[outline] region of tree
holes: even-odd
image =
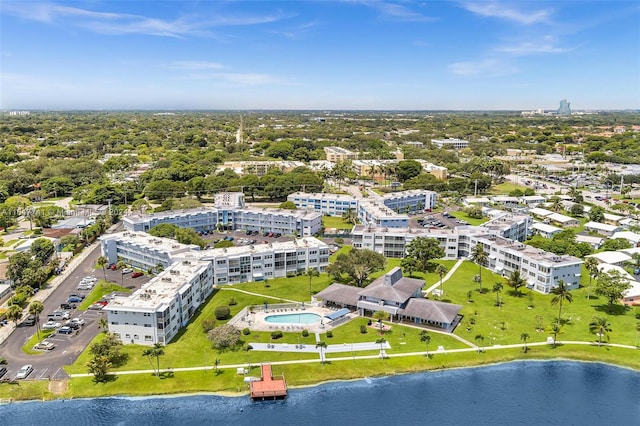
[[[358,220],[357,212],[353,208],[349,208],[343,213],[342,217],[343,221],[353,224],[357,224]]]
[[[55,249],[53,243],[49,239],[43,238],[39,238],[34,240],[30,248],[31,252],[35,258],[39,259],[42,264],[45,264],[49,257],[54,253]]]
[[[108,377],[109,371],[113,366],[108,356],[104,355],[96,355],[86,364],[89,373],[94,375],[94,382],[98,383],[102,382],[106,382]]]
[[[482,268],[486,263],[488,259],[488,253],[484,249],[483,245],[481,243],[477,243],[473,248],[471,252],[471,258],[474,263],[478,264],[479,268],[479,291],[482,292]]]
[[[482,344],[485,338],[482,334],[477,334],[475,337],[475,339],[478,343],[478,353],[482,352],[483,350]]]
[[[422,165],[418,161],[414,160],[404,160],[397,163],[395,169],[395,174],[399,182],[404,182],[421,174],[423,169]]]
[[[420,341],[424,343],[426,347],[426,356],[429,357],[430,357],[428,350],[429,345],[431,338],[431,337],[427,331],[426,330],[422,330],[420,333]]]
[[[103,333],[107,333],[108,331],[108,322],[106,318],[100,318],[98,322],[98,327],[102,329]]]
[[[414,258],[410,257],[406,257],[401,260],[401,264],[400,265],[406,275],[410,276],[417,270],[418,266],[418,261]]]
[[[438,275],[440,279],[440,300],[442,300],[443,292],[443,277],[448,273],[448,269],[445,265],[438,264],[435,271]]]
[[[321,363],[323,366],[325,362],[324,351],[327,347],[327,346],[326,342],[322,341],[318,341],[320,342],[317,342],[315,347],[320,349],[320,357]]]
[[[623,276],[619,271],[613,270],[607,272],[601,272],[596,281],[595,293],[608,299],[609,311],[611,311],[615,302],[623,298],[625,291],[632,287],[628,279]]]
[[[34,316],[35,320],[38,337],[40,336],[40,330],[39,315],[43,312],[44,308],[43,303],[37,300],[30,303],[28,310],[29,314]]]
[[[570,210],[570,214],[574,217],[583,217],[584,215],[584,206],[581,204],[575,204],[571,206]]]
[[[353,249],[347,254],[342,253],[338,255],[334,263],[328,272],[338,276],[345,273],[353,280],[358,287],[362,287],[371,274],[377,271],[383,270],[386,263],[386,258],[381,254],[371,250],[365,249]]]
[[[592,334],[596,334],[598,337],[598,347],[600,347],[603,338],[606,338],[607,342],[609,339],[608,333],[612,331],[611,326],[607,319],[608,318],[597,316],[593,316],[592,320],[589,325],[589,329]]]
[[[147,348],[143,351],[142,355],[147,357],[157,377],[160,377],[159,358],[160,356],[164,355],[163,345],[159,343],[155,343],[151,348]],[[152,358],[156,358],[156,366],[153,365]]]
[[[528,333],[521,333],[520,339],[524,342],[523,350],[526,354],[528,352],[527,341],[529,338],[530,337]]]
[[[507,280],[507,284],[514,289],[514,296],[520,297],[519,288],[526,285],[526,281],[521,275],[519,270],[517,270],[512,272]]]
[[[123,260],[119,260],[116,262],[116,266],[117,270],[120,270],[121,274],[121,285],[124,286],[124,270],[127,266],[127,265]]]
[[[599,263],[594,257],[589,257],[584,260],[584,265],[587,270],[589,274],[589,285],[587,295],[587,299],[590,299],[590,291],[592,283],[593,278],[595,278],[599,275],[599,271],[598,267]]]
[[[292,210],[296,210],[297,208],[295,204],[291,201],[285,201],[279,205],[279,208],[283,209]]]
[[[551,292],[554,296],[551,301],[551,304],[554,305],[559,304],[559,310],[557,322],[559,325],[561,321],[562,306],[564,300],[569,303],[573,302],[572,301],[572,295],[570,292],[569,288],[563,280],[559,280],[558,285],[553,288]]]
[[[96,262],[97,267],[102,268],[104,276],[104,280],[107,281],[106,271],[106,267],[108,263],[108,259],[104,256],[99,256]]]
[[[594,206],[590,209],[589,214],[589,218],[591,221],[598,222],[603,222],[604,220],[604,215],[605,211],[603,207],[599,206]]]
[[[306,274],[309,278],[309,293],[311,296],[312,292],[312,278],[314,277],[318,277],[320,274],[318,270],[314,268],[308,268],[306,272]]]
[[[407,246],[406,257],[410,257],[415,259],[419,262],[420,270],[424,272],[434,269],[436,267],[431,262],[431,260],[444,257],[445,253],[443,249],[440,246],[437,240],[433,238],[419,237],[412,240]]]
[[[208,338],[212,343],[212,347],[219,350],[233,347],[237,345],[240,341],[241,332],[233,326],[228,324],[226,324],[219,327],[215,327],[208,332]]]
[[[15,326],[17,326],[18,321],[22,318],[23,312],[23,308],[16,304],[11,304],[8,308],[6,312],[6,316],[8,320],[13,321]]]
[[[563,207],[562,200],[559,196],[554,196],[549,199],[550,203],[550,209],[555,212],[559,212]]]
[[[493,286],[492,290],[496,295],[496,306],[500,306],[501,305],[500,300],[500,294],[503,288],[503,284],[499,282],[496,282]]]

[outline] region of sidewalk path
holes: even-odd
[[[221,290],[234,291],[251,295],[270,299],[292,303],[302,303],[299,301],[293,300],[261,294],[238,289],[236,288],[226,286],[222,286],[217,288]]]
[[[464,261],[463,259],[459,259],[456,263],[447,274],[443,277],[442,281],[443,283],[447,281],[456,271],[459,267]],[[432,292],[440,286],[441,281],[439,279],[437,282],[426,290],[425,293],[428,294]]]

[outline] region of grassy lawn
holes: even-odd
[[[488,194],[493,195],[506,195],[516,189],[519,189],[524,192],[527,188],[526,186],[518,185],[514,183],[510,182],[505,182],[500,184],[492,186],[488,192]]]
[[[477,226],[489,221],[489,218],[484,217],[480,219],[470,217],[464,211],[460,210],[458,211],[454,211],[450,212],[451,215],[458,219],[464,220],[468,222],[470,225]]]
[[[4,247],[13,247],[16,243],[20,241],[19,239],[12,239],[14,240],[9,240],[4,242]]]
[[[47,351],[35,350],[34,351],[33,346],[37,343],[53,334],[54,334],[55,330],[40,330],[40,335],[36,332],[32,335],[22,347],[22,351],[28,354],[41,354]]]
[[[346,221],[341,217],[323,216],[322,221],[324,228],[331,228],[351,230],[354,226],[353,224]]]
[[[100,300],[106,295],[113,292],[130,292],[130,290],[115,283],[111,282],[107,282],[103,280],[99,280],[97,284],[89,294],[85,298],[79,306],[78,310],[82,311],[87,310],[89,306],[96,302]]]

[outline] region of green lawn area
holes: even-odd
[[[323,227],[328,228],[344,229],[349,230],[353,229],[354,225],[346,221],[341,217],[323,216],[322,221]]]
[[[467,221],[470,225],[477,226],[489,221],[489,218],[484,217],[480,219],[470,217],[464,211],[460,210],[456,211],[451,211],[450,214],[456,218],[459,219]]]
[[[12,239],[14,240],[9,240],[4,242],[4,247],[11,247],[16,244],[16,243],[20,241],[19,239]]]
[[[130,292],[130,290],[115,283],[111,282],[107,282],[103,280],[99,280],[96,285],[93,289],[86,297],[79,306],[77,309],[81,311],[86,310],[94,303],[100,300],[106,295],[113,292]]]
[[[22,347],[22,351],[28,354],[42,354],[46,351],[37,350],[33,350],[33,346],[37,343],[53,334],[55,330],[40,330],[39,337],[37,331],[32,335]],[[35,331],[35,326],[34,329]]]
[[[506,195],[516,189],[519,189],[524,192],[527,188],[526,186],[518,185],[514,183],[510,182],[504,182],[498,185],[494,185],[489,189],[488,194],[493,195]]]

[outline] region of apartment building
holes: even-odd
[[[286,173],[291,171],[298,167],[305,167],[305,163],[298,161],[293,161],[283,160],[281,161],[275,160],[269,161],[228,161],[219,166],[217,170],[223,170],[228,169],[233,170],[236,174],[241,175],[252,174],[261,177],[267,174],[269,170],[276,169]]]
[[[382,201],[386,207],[397,212],[402,212],[411,213],[422,212],[426,209],[435,209],[437,202],[437,193],[432,191],[422,190],[409,190],[405,191],[395,192],[387,194],[382,197]]]
[[[469,144],[469,141],[453,138],[448,138],[446,139],[431,139],[431,143],[435,146],[439,148],[447,148],[460,149],[467,148]]]
[[[217,230],[220,226],[230,229],[253,230],[263,232],[271,232],[285,234],[295,234],[303,236],[315,234],[322,229],[321,214],[313,212],[280,209],[245,207],[244,193],[216,193],[214,208],[201,207],[196,209],[176,210],[151,214],[139,214],[129,215],[123,218],[125,229],[138,232],[145,232],[157,225],[167,223],[186,228],[191,228],[199,232]]]
[[[310,193],[296,192],[288,196],[286,200],[293,202],[298,209],[309,210],[321,213],[322,215],[337,216],[341,216],[350,209],[357,212],[358,200],[351,195],[324,193]]]
[[[285,242],[276,242],[268,244],[263,244],[215,249],[203,251],[199,259],[208,261],[212,263],[214,272],[213,281],[215,285],[223,285],[265,280],[303,273],[309,269],[315,269],[322,273],[329,264],[329,249],[328,245],[313,237],[308,237]]]
[[[184,260],[175,263],[129,296],[124,297],[118,296],[111,300],[109,304],[103,308],[107,318],[109,332],[115,334],[125,344],[137,344],[151,346],[157,343],[165,345],[171,341],[182,328],[186,326],[198,308],[213,291],[212,280],[213,266],[211,262],[188,260]]]
[[[108,234],[99,237],[102,255],[106,257],[109,264],[115,263],[119,260],[124,261],[127,265],[144,270],[152,269],[159,265],[166,268],[186,254],[192,253],[201,251],[198,245],[193,245],[181,244],[173,240],[167,238],[155,237],[146,233],[125,231],[120,233]]]
[[[326,155],[326,160],[334,163],[339,162],[350,160],[357,160],[359,156],[359,152],[354,152],[344,148],[333,146],[328,147],[324,147],[324,151]]]

